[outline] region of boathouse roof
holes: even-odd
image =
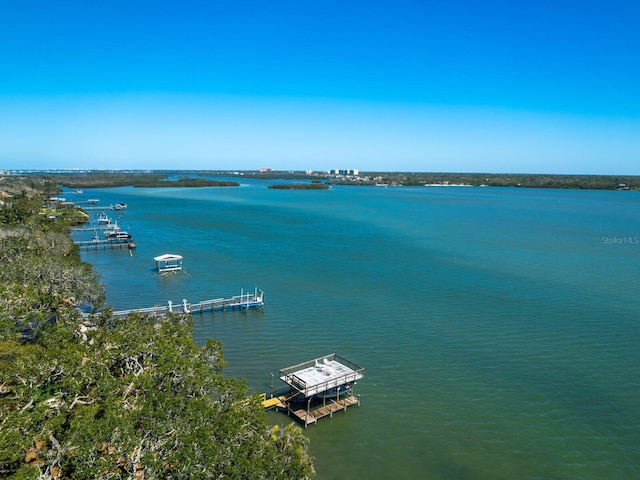
[[[175,254],[164,254],[153,258],[157,262],[163,261],[178,260],[184,259],[183,258],[183,257],[179,255]]]
[[[281,369],[279,373],[279,378],[306,397],[312,396],[340,386],[352,383],[364,377],[364,368],[339,356],[334,353],[299,364]]]

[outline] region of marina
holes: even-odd
[[[73,242],[82,250],[94,250],[119,249],[126,248],[131,250],[137,247],[133,240],[132,235],[127,232],[122,230],[117,220],[115,221],[105,213],[100,206],[100,211],[97,217],[91,222],[79,227],[73,228],[72,232],[76,233],[85,232],[93,232],[94,234],[90,240],[78,240]],[[98,235],[99,230],[105,238],[101,239]],[[92,207],[84,207],[87,210]]]

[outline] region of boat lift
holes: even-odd
[[[175,272],[183,270],[183,258],[181,255],[173,254],[164,254],[153,258],[156,264],[156,271],[163,274]]]

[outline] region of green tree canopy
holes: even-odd
[[[109,308],[85,318],[76,307],[83,301],[100,308],[105,296],[94,271],[81,261],[60,219],[54,228],[37,213],[43,201],[25,195],[26,204],[3,204],[4,214],[0,223],[0,347],[0,478],[65,478],[84,479],[107,478],[241,478],[252,479],[285,478],[311,478],[314,469],[301,428],[291,424],[282,429],[269,426],[257,395],[249,396],[245,383],[225,376],[222,344],[212,340],[199,347],[193,339],[189,316],[171,315],[164,317],[132,315],[122,320],[111,316]],[[9,211],[20,206],[20,214]]]

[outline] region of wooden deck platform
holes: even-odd
[[[359,395],[357,396],[350,395],[350,396],[337,400],[332,400],[327,404],[321,407],[314,409],[308,410],[301,408],[295,410],[289,409],[288,411],[301,421],[306,428],[309,424],[317,422],[319,419],[327,416],[332,417],[333,413],[342,410],[346,411],[347,407],[355,405],[360,406],[360,399]]]
[[[285,409],[287,408],[285,403],[286,399],[286,396],[282,395],[267,399],[265,394],[262,401],[262,404],[265,410],[269,410],[273,408],[280,408]]]

